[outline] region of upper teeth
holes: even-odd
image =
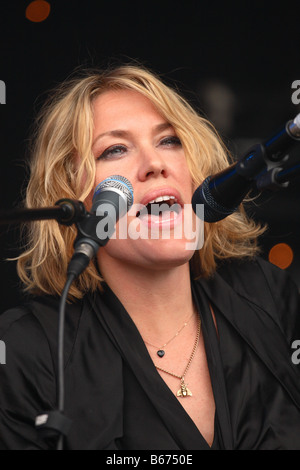
[[[158,202],[166,201],[171,199],[175,200],[176,199],[175,196],[171,196],[165,195],[167,196],[161,196],[156,198],[156,199],[149,201],[148,205],[149,204],[152,204]]]

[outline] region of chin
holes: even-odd
[[[194,254],[195,250],[187,249],[187,242],[183,240],[161,240],[151,240],[147,248],[146,253],[146,257],[151,260],[158,265],[170,266],[171,267],[179,266],[183,264],[188,263]]]
[[[187,264],[194,254],[195,250],[189,250],[186,248],[188,241],[181,239],[174,239],[155,239],[121,240],[111,239],[107,245],[99,250],[101,251],[100,259],[104,264],[109,265],[112,260],[117,263],[121,263],[121,265],[131,265],[142,266],[149,269],[169,269]]]

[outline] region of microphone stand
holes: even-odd
[[[256,181],[256,185],[257,189],[262,190],[275,189],[286,188],[291,180],[299,176],[300,174],[300,160],[298,163],[285,167],[275,167],[271,169],[265,173],[260,175],[259,176]]]
[[[95,256],[99,248],[107,243],[114,232],[117,219],[127,211],[133,202],[133,189],[131,183],[125,178],[119,175],[113,175],[100,183],[96,188],[91,212],[87,212],[82,202],[68,199],[62,199],[56,202],[55,207],[47,208],[18,210],[0,215],[0,223],[14,223],[22,221],[55,219],[60,223],[68,226],[75,223],[77,228],[77,236],[74,243],[74,252],[67,269],[67,278],[62,293],[59,306],[58,345],[58,372],[57,383],[58,409],[46,412],[36,417],[35,425],[45,439],[58,438],[57,445],[57,450],[63,450],[63,439],[68,433],[72,422],[64,414],[64,332],[66,300],[72,283],[84,270],[88,265],[93,256]],[[101,225],[101,234],[97,233],[98,222],[104,222],[104,226]],[[109,190],[111,193],[109,197],[105,192]],[[98,211],[100,204],[103,210]]]
[[[68,199],[61,199],[56,202],[54,207],[50,207],[31,209],[17,209],[12,211],[0,212],[0,225],[13,224],[28,221],[56,219],[61,224],[69,226],[83,219],[87,212],[83,203],[79,201]]]

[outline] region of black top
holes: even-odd
[[[211,280],[192,281],[193,295],[202,319],[202,328],[216,406],[214,449],[300,449],[300,369],[292,360],[292,342],[300,339],[299,297],[297,288],[283,271],[261,260],[249,263],[226,263]],[[165,450],[189,450],[210,448],[189,416],[157,372],[139,333],[127,312],[111,290],[106,285],[104,294],[86,295],[82,301],[67,305],[65,335],[65,413],[72,421],[72,427],[65,441],[64,449]],[[0,449],[47,449],[50,445],[37,433],[34,423],[36,416],[56,408],[57,342],[57,315],[59,298],[43,297],[30,302],[25,306],[10,310],[0,316],[0,337],[6,344],[6,364],[0,364]],[[213,305],[217,324],[217,334],[208,303]]]

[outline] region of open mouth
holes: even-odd
[[[182,208],[178,202],[176,196],[163,195],[165,196],[160,196],[150,201],[144,207],[143,205],[141,209],[137,211],[136,216],[141,220],[147,221],[149,223],[154,224],[173,221],[181,214]]]

